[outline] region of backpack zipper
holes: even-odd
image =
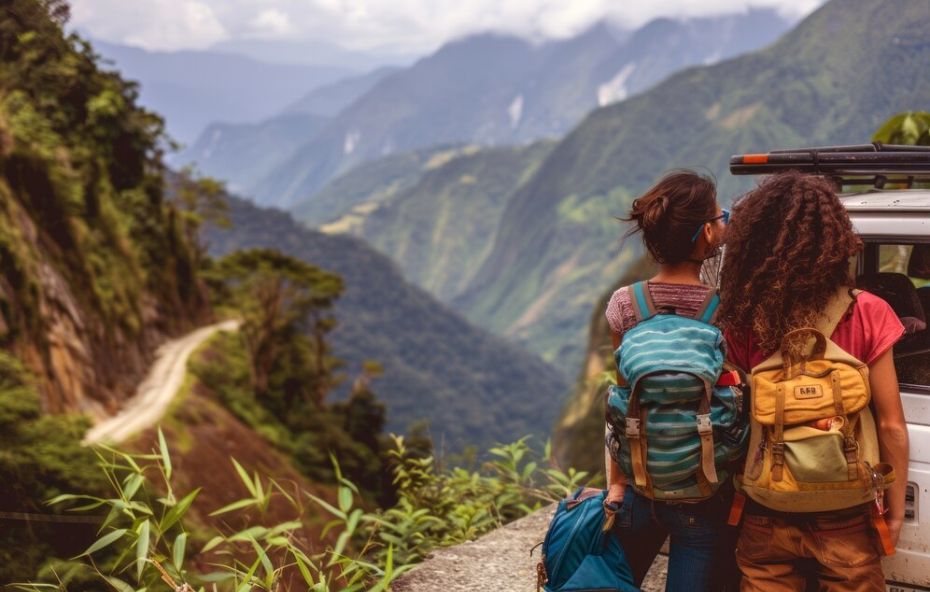
[[[552,571],[549,575],[550,580],[554,574],[559,574],[559,569],[564,559],[566,553],[565,552],[570,546],[573,540],[576,535],[582,521],[581,518],[574,523],[568,538],[559,553]]]

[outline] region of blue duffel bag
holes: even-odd
[[[579,488],[573,495],[560,501],[542,544],[542,559],[537,567],[537,590],[542,589],[548,592],[637,592],[630,567],[617,537],[611,532],[604,532],[605,516],[603,505],[606,494],[605,490]]]

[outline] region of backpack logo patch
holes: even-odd
[[[823,391],[821,385],[806,385],[804,386],[796,386],[794,389],[794,395],[795,399],[813,399],[823,397]]]

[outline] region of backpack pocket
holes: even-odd
[[[825,431],[814,427],[799,426],[784,431],[785,449],[785,466],[798,482],[817,483],[842,482],[848,480],[847,464],[844,449],[844,438],[840,431]]]

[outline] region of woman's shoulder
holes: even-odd
[[[605,313],[610,327],[613,332],[621,334],[630,328],[635,322],[635,314],[633,311],[630,290],[630,286],[623,286],[614,291],[609,299]]]
[[[693,316],[705,301],[709,292],[714,290],[712,286],[654,282],[650,281],[645,284],[651,299],[656,307],[672,307],[684,316]],[[636,324],[636,314],[634,310],[632,299],[632,285],[627,285],[619,288],[613,292],[607,306],[606,314],[610,327],[615,333],[622,334]]]

